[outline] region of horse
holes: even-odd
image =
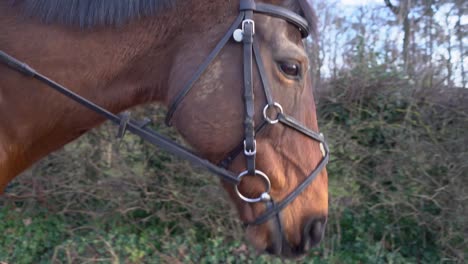
[[[324,163],[328,163],[328,149],[318,127],[308,59],[302,39],[316,30],[316,17],[310,0],[242,0],[224,1],[116,0],[112,1],[96,0],[12,0],[0,2],[0,49],[3,61],[0,65],[0,193],[10,181],[35,162],[104,122],[107,117],[142,134],[152,136],[146,129],[116,114],[137,105],[159,103],[168,107],[168,122],[174,126],[197,155],[194,159],[226,177],[220,181],[245,225],[246,238],[260,251],[286,257],[302,256],[322,240],[328,216],[328,178]],[[63,89],[61,93],[77,95],[79,104],[48,87],[55,85]],[[83,103],[92,102],[96,108],[84,107]],[[191,158],[191,152],[180,150]]]

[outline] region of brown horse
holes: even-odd
[[[226,31],[239,13],[239,1],[218,1],[116,0],[112,1],[88,0],[59,1],[45,0],[0,1],[0,49],[32,66],[37,70],[99,105],[117,113],[133,106],[151,102],[170,104]],[[104,118],[57,93],[38,81],[27,77],[0,63],[0,192],[16,176],[42,157],[75,139],[103,122]],[[242,57],[242,45],[231,39],[202,75],[175,111],[172,121],[185,139],[201,156],[215,163],[222,161],[244,138],[244,115]],[[285,112],[312,130],[318,131],[316,113],[308,67],[308,60],[298,28],[278,17],[255,13],[255,39],[258,43],[265,74],[275,101],[281,104]],[[285,256],[300,256],[321,240],[325,227],[328,209],[327,171],[321,170],[313,182],[277,215],[282,229],[273,221],[246,227],[247,236],[257,249]],[[279,201],[295,190],[318,165],[323,156],[319,143],[286,126],[270,126],[257,136],[256,168],[264,172],[271,182],[271,197]],[[249,223],[266,210],[263,203],[245,203],[230,184],[223,184],[237,208],[242,220]],[[304,12],[311,26],[315,24],[311,3],[306,0],[271,0],[262,2],[283,7],[295,12]],[[253,78],[255,121],[259,124],[267,98],[263,90],[259,70],[254,67]],[[257,177],[245,177],[238,188],[241,193],[253,198],[264,191],[264,182]],[[238,154],[228,166],[229,171],[240,172],[245,170],[245,157]],[[278,232],[283,237],[278,248]]]

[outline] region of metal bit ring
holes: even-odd
[[[259,176],[264,180],[266,188],[265,192],[262,193],[259,197],[255,198],[249,198],[245,196],[239,191],[238,186],[238,185],[235,186],[235,190],[238,196],[244,201],[248,203],[255,203],[263,201],[270,199],[269,193],[271,189],[271,183],[267,175],[261,171],[259,170],[255,170],[255,176]],[[244,176],[248,175],[248,170],[244,171],[238,175],[238,179],[241,180]]]

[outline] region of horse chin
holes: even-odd
[[[246,235],[248,240],[254,247],[258,253],[267,253],[273,256],[279,257],[284,259],[299,260],[305,258],[307,251],[308,253],[309,246],[302,242],[297,246],[292,246],[285,238],[286,234],[282,234],[276,224],[274,224],[274,221],[270,221],[267,225],[269,234],[260,234],[259,231],[260,228],[256,226],[251,226],[247,227],[246,231]],[[269,241],[266,237],[270,237]]]
[[[265,250],[268,254],[283,258],[295,260],[299,260],[303,259],[306,255],[305,253],[307,252],[302,244],[298,246],[293,246],[281,235],[277,238],[275,234],[275,239],[272,239],[271,243]]]
[[[290,245],[287,241],[283,241],[280,248],[278,245],[272,245],[271,247],[267,247],[265,251],[266,252],[271,255],[283,258],[285,259],[296,260],[296,261],[304,259],[306,255],[304,250],[299,247],[294,247]]]
[[[260,231],[258,226],[247,226],[246,230],[245,228],[245,233],[247,240],[257,251],[259,253],[265,252],[265,251],[268,246],[268,242],[265,234]]]

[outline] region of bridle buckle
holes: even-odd
[[[242,22],[241,29],[236,29],[233,33],[233,37],[236,42],[242,42],[245,30],[245,25],[248,24],[252,24],[252,35],[255,35],[255,21],[251,19],[244,19]]]
[[[251,19],[244,19],[242,22],[242,26],[241,28],[242,32],[245,32],[245,25],[248,24],[252,24],[252,35],[255,35],[255,21]]]
[[[249,150],[247,148],[247,144],[245,139],[244,142],[244,154],[247,156],[252,156],[256,155],[257,149],[256,151],[257,147],[256,140],[253,141],[254,145],[253,143],[253,149]]]

